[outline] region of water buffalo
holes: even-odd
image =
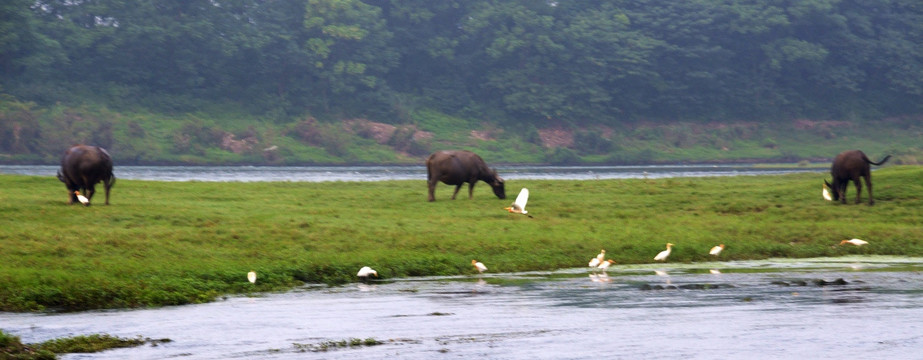
[[[78,198],[76,192],[82,190],[88,200],[84,205],[89,205],[89,200],[93,197],[95,190],[95,185],[100,182],[104,183],[106,197],[105,204],[109,205],[109,193],[116,179],[113,173],[113,163],[109,154],[105,149],[95,146],[77,145],[66,150],[62,158],[61,167],[57,174],[58,179],[66,184],[69,195],[69,204],[73,204]]]
[[[831,190],[833,200],[840,200],[844,205],[846,202],[846,191],[849,180],[853,181],[856,187],[856,204],[860,203],[861,189],[860,177],[864,179],[868,191],[869,205],[874,205],[872,186],[870,175],[870,165],[882,165],[892,156],[888,155],[878,163],[870,161],[864,153],[858,150],[843,151],[834,159],[831,170],[832,180],[832,184],[824,180],[824,184]]]
[[[467,182],[469,186],[469,199],[473,198],[473,190],[475,183],[479,180],[483,181],[491,186],[495,195],[501,199],[505,199],[504,180],[498,176],[496,170],[488,167],[481,157],[473,152],[463,151],[438,151],[429,156],[426,162],[427,170],[428,198],[430,202],[435,201],[434,193],[437,183],[440,181],[446,184],[456,186],[452,198],[454,200],[463,183]]]

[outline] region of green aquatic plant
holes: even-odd
[[[133,338],[122,338],[104,334],[97,334],[62,338],[49,340],[38,344],[22,344],[18,337],[0,331],[0,359],[10,359],[34,360],[57,359],[57,354],[74,353],[93,353],[116,348],[134,347],[146,344],[154,344],[170,342],[170,339]]]
[[[25,344],[22,343],[19,337],[8,334],[0,330],[0,359],[7,360],[46,360],[55,359],[56,355],[52,352],[47,350],[37,348],[31,345]]]
[[[117,348],[135,347],[147,344],[154,344],[171,342],[171,339],[157,339],[143,338],[139,336],[135,338],[124,338],[113,336],[106,334],[95,334],[91,335],[77,336],[50,340],[36,345],[37,349],[46,350],[57,354],[68,353],[92,353]]]
[[[384,344],[384,343],[373,338],[360,339],[358,338],[351,338],[346,340],[332,341],[325,341],[314,344],[293,343],[293,345],[297,351],[304,352],[324,352],[332,350],[354,347],[372,346]]]

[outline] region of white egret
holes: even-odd
[[[653,260],[659,261],[663,261],[667,259],[671,252],[671,247],[675,245],[671,243],[667,243],[666,246],[666,250],[662,251],[655,256]]]
[[[822,195],[824,199],[828,201],[832,201],[832,197],[827,187],[825,186],[823,186]]]
[[[504,208],[511,213],[518,213],[525,214],[529,213],[524,209],[528,200],[529,195],[529,191],[527,188],[523,188],[519,194],[516,199],[510,207]]]
[[[257,276],[255,272],[251,270],[247,275],[247,278],[250,283],[255,283],[256,281]]]
[[[709,254],[714,256],[718,256],[725,246],[724,244],[720,244],[720,245],[714,247],[710,249]]]
[[[482,273],[487,270],[487,267],[482,263],[476,260],[472,260],[471,263],[479,272],[480,273]]]
[[[89,203],[89,199],[83,195],[78,192],[80,191],[75,191],[74,193],[76,196],[79,202],[80,202],[84,205],[88,205]]]
[[[364,279],[368,279],[370,277],[368,276],[373,276],[378,277],[378,275],[377,271],[367,266],[364,266],[358,271],[357,276],[360,278]]]
[[[615,263],[615,261],[610,259],[600,263],[597,267],[597,268],[605,271],[611,264]]]
[[[716,269],[711,269],[709,270],[710,274],[718,275],[721,274],[720,270]]]
[[[597,258],[592,258],[588,264],[589,267],[597,267],[599,264],[600,266],[600,260]]]
[[[601,262],[602,261],[604,260],[605,254],[606,251],[603,248],[600,253],[596,256],[596,259]]]
[[[868,243],[869,242],[860,239],[854,238],[849,240],[844,240],[839,243],[841,244],[839,245],[850,244],[857,246],[867,245]]]

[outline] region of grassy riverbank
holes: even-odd
[[[0,175],[0,282],[0,311],[65,310],[138,307],[205,302],[225,294],[280,290],[305,282],[339,283],[353,281],[360,266],[373,266],[384,279],[407,276],[473,274],[470,259],[482,260],[493,273],[583,266],[602,248],[620,264],[651,262],[667,241],[676,244],[668,262],[708,261],[707,249],[721,242],[727,245],[721,260],[852,255],[856,254],[923,255],[923,166],[894,166],[874,172],[876,206],[835,204],[821,200],[822,173],[769,176],[579,181],[507,181],[508,200],[498,200],[482,182],[476,188],[474,199],[448,200],[452,189],[444,184],[437,189],[437,202],[427,203],[424,180],[351,183],[234,183],[119,181],[112,192],[112,206],[102,205],[102,195],[92,207],[67,206],[64,186],[54,177]],[[523,186],[532,190],[528,208],[532,218],[503,211]],[[834,246],[841,240],[855,237],[870,241],[867,247]],[[254,269],[259,275],[255,285],[248,282],[245,274]]]

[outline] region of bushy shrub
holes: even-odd
[[[590,154],[601,154],[608,153],[613,147],[612,141],[603,137],[598,131],[592,131],[582,130],[575,133],[574,146],[578,152]]]
[[[554,165],[569,165],[576,164],[580,162],[580,158],[575,151],[567,148],[561,147],[557,147],[552,150],[546,157],[548,162]]]

